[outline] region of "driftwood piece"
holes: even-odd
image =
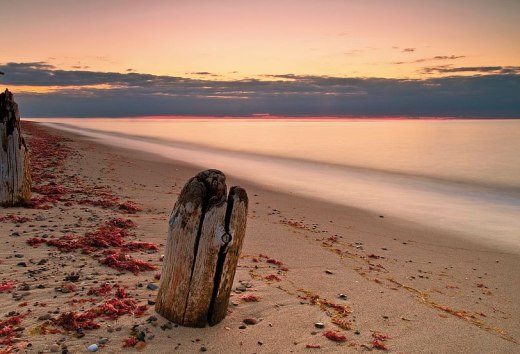
[[[12,93],[6,89],[5,92],[0,94],[0,137],[1,141],[0,160],[0,205],[5,206],[14,206],[24,204],[30,200],[31,177],[30,174],[28,154],[26,145],[21,133],[18,105],[14,101]]]
[[[200,173],[188,181],[182,190],[170,216],[168,234],[160,287],[155,308],[158,313],[177,324],[193,327],[203,327],[208,323],[213,326],[225,317],[239,254],[245,234],[248,201],[246,191],[239,187],[232,187],[228,198],[226,198],[227,189],[224,174],[216,170],[208,170]]]

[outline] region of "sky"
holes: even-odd
[[[520,0],[240,0],[151,0],[146,2],[131,0],[98,0],[80,1],[58,0],[0,0],[0,22],[3,26],[2,48],[0,52],[0,83],[14,92],[25,116],[230,115],[247,115],[265,113],[276,115],[340,115],[520,117]]]

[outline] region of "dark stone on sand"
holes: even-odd
[[[258,322],[259,321],[255,318],[249,317],[251,318],[246,318],[243,320],[243,324],[244,323],[248,325],[256,325]]]

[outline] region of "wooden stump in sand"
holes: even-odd
[[[228,197],[224,174],[217,170],[206,170],[190,179],[183,188],[170,216],[168,234],[160,286],[155,308],[158,313],[173,322],[184,326],[201,327],[217,324],[226,316],[229,298],[240,252],[245,234],[247,217],[248,199],[246,191],[239,187],[231,187]]]
[[[0,160],[0,205],[5,206],[12,206],[24,204],[30,200],[30,191],[31,181],[27,148],[24,140],[21,134],[18,106],[14,101],[12,93],[6,89],[5,92],[0,94],[0,137],[1,141]]]

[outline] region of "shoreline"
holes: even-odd
[[[319,193],[308,191],[305,183],[290,182],[294,176],[288,175],[288,171],[301,172],[305,166],[310,179],[326,178],[327,174],[313,172],[315,162],[275,156],[239,152],[223,149],[213,149],[209,146],[195,147],[187,143],[179,143],[165,144],[164,148],[174,150],[162,153],[157,151],[159,145],[151,138],[78,128],[65,125],[57,126],[42,123],[46,126],[109,146],[142,154],[163,158],[165,163],[186,164],[195,169],[195,165],[207,167],[207,163],[213,163],[210,155],[219,156],[218,151],[230,155],[218,163],[235,168],[230,173],[242,173],[237,179],[262,188],[286,194],[292,189],[291,195],[297,194],[303,198],[366,212],[370,214],[387,214],[393,218],[401,221],[402,225],[411,224],[430,229],[442,234],[448,234],[472,244],[476,243],[491,248],[496,248],[504,252],[520,254],[520,240],[517,240],[516,227],[510,223],[517,222],[515,218],[508,217],[516,206],[510,193],[518,194],[515,188],[490,187],[484,184],[473,183],[387,171],[383,172],[366,168],[346,167],[351,172],[344,176],[342,170],[343,166],[330,163],[319,163],[320,167],[329,169],[336,181],[343,178],[354,185],[348,188],[354,190],[369,183],[378,197],[373,201],[365,200],[365,207],[355,207],[353,203],[363,203],[363,198],[350,197],[348,193],[340,194],[326,186],[322,186]],[[284,172],[278,171],[285,178],[271,178],[264,173],[264,183],[250,179],[236,168],[230,162],[238,163],[248,157],[254,161],[248,168],[258,167],[266,171],[289,164],[293,169]],[[444,207],[437,206],[435,211],[429,211],[425,205],[412,207],[419,198],[425,198],[432,203],[444,203]],[[193,164],[178,160],[174,156],[175,149],[194,158]],[[393,212],[393,206],[386,201],[398,197],[403,204],[403,196],[406,201],[397,212]],[[476,209],[475,201],[485,202],[489,194],[493,194],[494,199]],[[389,184],[394,184],[396,189],[389,189],[378,181],[383,178]],[[119,143],[107,141],[104,136],[119,138]],[[469,216],[475,213],[488,219],[481,220]],[[145,143],[142,147],[145,151],[140,150],[131,143]],[[446,208],[459,213],[456,217],[450,215]],[[465,216],[460,215],[459,208],[466,210]],[[198,158],[198,153],[207,156]],[[474,193],[484,200],[478,200]],[[343,197],[347,197],[344,202],[340,202]],[[499,207],[501,212],[496,212]]]
[[[450,234],[416,224],[356,209],[269,190],[252,183],[228,177],[228,186],[239,184],[247,189],[250,200],[250,209],[244,247],[235,279],[234,288],[244,281],[252,284],[251,293],[260,296],[260,302],[243,302],[237,292],[231,299],[230,313],[220,325],[199,330],[185,328],[159,329],[166,322],[159,317],[160,326],[147,328],[155,337],[146,343],[147,349],[159,352],[172,349],[172,342],[176,343],[178,352],[198,352],[203,345],[209,352],[310,352],[306,345],[320,345],[319,352],[363,352],[374,347],[374,340],[379,340],[392,352],[512,352],[519,349],[520,329],[519,323],[520,305],[515,300],[520,287],[517,272],[520,262],[518,255],[503,253],[493,249],[459,240]],[[129,217],[138,222],[137,235],[140,239],[157,243],[161,254],[166,232],[166,221],[179,191],[187,179],[198,172],[198,168],[164,158],[121,148],[110,147],[80,136],[45,127],[48,132],[72,139],[64,144],[78,152],[78,156],[66,160],[65,174],[76,174],[96,185],[109,187],[123,198],[136,201],[143,210]],[[140,300],[153,299],[155,293],[137,286],[152,281],[153,273],[116,275],[110,268],[85,260],[84,272],[95,272],[125,286]],[[124,328],[119,332],[108,332],[106,321],[100,330],[89,331],[82,339],[67,339],[69,348],[84,351],[85,345],[102,336],[110,337],[105,352],[131,351],[120,346],[136,319],[124,316],[117,322]],[[114,211],[91,207],[69,207],[65,216],[58,206],[40,213],[48,218],[53,218],[60,229],[59,217],[77,219],[81,215],[113,216]],[[56,252],[46,245],[28,250],[24,239],[36,232],[29,225],[21,224],[18,230],[22,237],[9,238],[13,250],[24,249],[24,253]],[[31,303],[37,300],[50,302],[46,309],[35,309],[31,317],[40,316],[63,302],[54,300],[50,294],[33,292],[26,297]],[[326,330],[339,330],[347,339],[343,344],[330,341],[313,325],[323,321]],[[59,279],[77,269],[72,262],[61,269],[58,265],[74,254],[56,255],[55,277]],[[34,350],[46,350],[51,342],[62,335],[31,336]],[[288,270],[282,271],[263,262],[259,254],[265,254],[284,263]],[[8,278],[22,276],[8,269],[18,260],[9,258],[0,268]],[[349,314],[337,322],[338,314],[326,303],[335,303],[348,308]],[[258,324],[241,330],[242,320],[247,317],[259,318]],[[35,210],[15,208],[1,212],[15,212],[35,218]],[[19,307],[3,294],[2,299],[5,310]],[[11,224],[0,223],[2,234],[10,235]],[[268,281],[265,277],[275,273],[280,280]],[[140,254],[141,258],[157,259],[157,255]],[[7,246],[2,256],[13,255]],[[337,298],[340,293],[347,294],[346,300]],[[156,315],[151,307],[146,315]],[[377,337],[377,332],[390,338]],[[78,298],[86,295],[79,291]]]

